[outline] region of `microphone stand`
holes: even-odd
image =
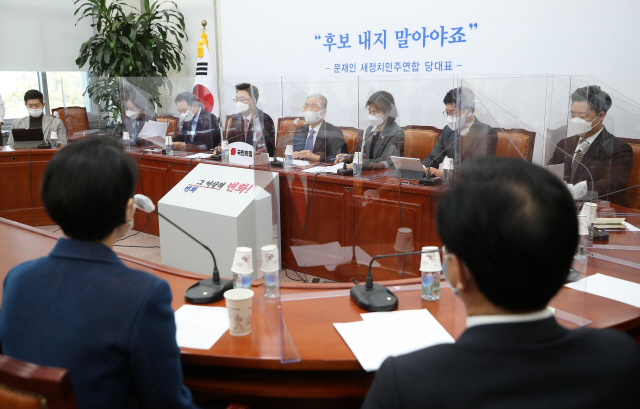
[[[211,249],[173,222],[156,210],[155,211],[158,215],[199,244],[211,254],[214,264],[212,278],[204,279],[189,287],[185,292],[185,297],[186,301],[196,304],[206,304],[215,302],[223,298],[223,293],[234,287],[232,280],[222,279],[221,280],[215,256]]]
[[[421,254],[425,253],[438,252],[441,250],[433,250],[409,252],[374,256],[370,261],[365,285],[359,285],[355,286],[350,289],[350,298],[357,306],[364,310],[372,312],[385,311],[392,311],[398,307],[398,298],[392,291],[381,285],[373,282],[371,270],[372,264],[376,259]]]

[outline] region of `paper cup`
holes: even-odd
[[[229,144],[228,140],[223,140],[221,144],[221,149],[225,150],[229,149]]]
[[[398,230],[395,244],[394,249],[399,252],[410,252],[414,250],[414,245],[413,240],[412,229],[407,227],[398,228]]]
[[[361,165],[363,161],[362,158],[362,153],[360,152],[355,152],[353,155],[353,163],[355,163],[359,165]]]
[[[236,250],[233,263],[231,269],[232,272],[239,274],[249,274],[253,273],[252,249],[247,247],[238,247]]]
[[[278,249],[277,245],[272,244],[270,245],[266,245],[261,248],[262,255],[262,259],[261,270],[264,272],[272,272],[280,270]]]
[[[432,246],[422,247],[422,251],[435,250],[429,253],[425,253],[421,254],[421,258],[420,271],[427,272],[434,272],[442,270],[442,264],[440,259],[440,255],[438,247]]]
[[[127,140],[131,138],[130,137],[129,132],[125,131],[124,130],[122,138],[123,140]]]
[[[246,289],[232,289],[225,292],[224,296],[229,319],[229,331],[232,336],[242,336],[250,334],[251,330],[252,301],[254,293],[252,290]]]
[[[597,204],[588,202],[587,202],[583,204],[583,206],[581,214],[583,214],[587,216],[587,224],[591,224],[595,223],[597,211]]]
[[[579,227],[579,235],[588,235],[587,215],[578,215]]]

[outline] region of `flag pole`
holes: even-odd
[[[226,126],[225,103],[224,105],[225,97],[224,92],[223,69],[222,44],[221,15],[221,0],[214,0],[215,35],[215,47],[216,69],[217,80],[216,83],[218,93],[219,103],[220,121],[221,135],[224,135]],[[203,29],[207,23],[203,19]]]

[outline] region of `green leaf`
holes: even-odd
[[[117,37],[119,38],[121,42],[122,42],[126,45],[128,45],[130,42],[129,38],[128,38],[125,36],[121,36]]]

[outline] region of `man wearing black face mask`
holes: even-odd
[[[576,90],[571,96],[571,118],[567,126],[567,137],[558,143],[549,164],[564,164],[564,179],[567,183],[576,184],[582,181],[587,181],[589,191],[597,191],[598,196],[625,189],[629,178],[633,160],[633,154],[630,146],[607,131],[603,124],[604,119],[612,105],[611,97],[598,86],[588,86]],[[621,191],[604,198],[622,206],[626,206],[626,191]]]
[[[39,128],[43,129],[44,141],[50,141],[51,132],[56,132],[58,142],[66,144],[67,140],[66,135],[66,130],[63,123],[60,119],[43,115],[44,105],[44,97],[42,93],[33,89],[26,92],[24,97],[25,105],[29,115],[13,121],[12,125],[12,129],[28,129]],[[6,144],[13,145],[14,141],[12,131]]]

